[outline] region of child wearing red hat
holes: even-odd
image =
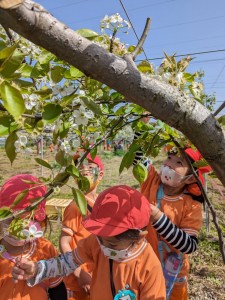
[[[167,295],[167,299],[174,300],[188,300],[187,289],[187,279],[189,271],[188,253],[189,254],[197,250],[198,239],[197,237],[202,225],[202,207],[201,203],[203,199],[200,188],[184,155],[179,152],[176,148],[172,148],[168,153],[168,158],[164,161],[159,174],[151,164],[148,167],[148,177],[141,186],[141,192],[150,201],[152,210],[151,223],[148,227],[148,232],[147,239],[153,248],[160,260],[163,268],[166,281]],[[189,148],[185,150],[192,162],[199,161],[202,157],[199,151]],[[195,169],[200,180],[204,183],[202,174],[211,170],[209,167]],[[143,152],[139,150],[134,160],[134,165],[142,158]],[[142,134],[135,132],[135,139]],[[171,267],[177,270],[172,270],[173,276],[171,274]]]
[[[65,275],[74,271],[77,267],[85,262],[89,262],[93,263],[93,273],[90,292],[90,300],[102,299],[107,300],[165,300],[165,283],[160,263],[149,243],[145,239],[146,230],[151,214],[149,202],[141,193],[134,189],[123,185],[111,187],[99,194],[92,211],[83,221],[83,226],[92,234],[78,242],[77,248],[58,257],[45,261],[34,262],[27,259],[23,259],[17,263],[13,270],[13,276],[15,281],[28,279],[28,284],[36,284],[52,276]]]
[[[0,288],[1,300],[5,300],[12,299],[17,300],[21,299],[28,300],[45,300],[49,299],[54,300],[66,300],[66,289],[61,277],[49,279],[34,287],[29,287],[24,280],[14,285],[12,278],[12,269],[15,263],[16,259],[24,257],[29,258],[35,261],[42,259],[46,259],[51,257],[57,255],[57,251],[51,243],[42,237],[43,233],[40,223],[44,221],[45,217],[45,200],[38,205],[33,213],[25,212],[22,216],[12,220],[0,221]],[[46,188],[43,184],[39,182],[37,178],[29,174],[19,174],[8,179],[0,190],[0,208],[7,207],[14,211],[19,211],[24,209],[37,199],[43,197],[46,192]],[[18,200],[22,192],[24,197]]]
[[[82,222],[83,218],[75,202],[71,200],[71,202],[64,211],[62,225],[62,230],[60,238],[60,244],[61,252],[63,253],[71,251],[77,247],[77,242],[91,234],[83,227]],[[66,286],[67,290],[68,300],[88,300],[91,280],[91,274],[92,268],[91,264],[86,264],[81,268],[77,268],[74,273],[64,278],[64,282]],[[97,197],[97,188],[99,184],[103,177],[104,168],[101,159],[96,155],[93,159],[89,153],[81,167],[81,171],[82,175],[88,178],[90,186],[89,191],[85,195],[87,202],[88,206],[88,212],[90,213]],[[77,156],[76,154],[75,158],[76,160]]]

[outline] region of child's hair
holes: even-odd
[[[133,188],[123,185],[111,187],[100,193],[96,200],[92,210],[92,213],[84,219],[82,223],[86,229],[97,236],[104,237],[117,236],[130,230],[136,231],[139,233],[141,229],[145,227],[149,224],[150,216],[150,205],[147,199],[140,192]]]
[[[147,227],[145,227],[139,230],[137,229],[130,229],[120,234],[115,236],[116,239],[120,240],[124,240],[128,239],[136,241],[138,240],[140,236],[140,232],[145,231]]]

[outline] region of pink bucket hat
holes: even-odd
[[[28,190],[28,192],[21,201],[12,208],[15,211],[21,210],[32,204],[38,198],[43,197],[46,193],[46,187],[40,183],[40,185],[34,184],[32,182],[39,183],[38,179],[36,177],[29,174],[19,174],[12,177],[5,182],[0,191],[0,207],[11,207],[16,198],[18,194],[25,190]],[[44,220],[46,216],[45,205],[47,200],[43,200],[37,207],[34,212],[34,216],[36,220],[40,222]]]

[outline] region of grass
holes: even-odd
[[[205,227],[202,228],[199,238],[199,247],[198,251],[190,255],[190,260],[191,270],[189,280],[189,300],[201,300],[205,299],[218,300],[224,300],[225,298],[224,284],[225,280],[225,270],[220,251],[217,233],[210,217],[210,230],[208,233]],[[132,169],[124,170],[120,175],[118,171],[122,157],[118,155],[115,156],[111,151],[103,152],[100,148],[99,154],[104,162],[104,177],[99,187],[98,192],[99,192],[113,185],[124,184],[131,186],[138,189],[139,185],[132,175]],[[36,176],[49,175],[49,171],[45,169],[41,171],[41,167],[35,162],[34,158],[38,156],[34,153],[30,156],[24,156],[20,152],[12,167],[5,154],[4,150],[0,149],[0,165],[2,172],[0,176],[0,185],[8,178],[16,174],[25,172],[30,173]],[[209,186],[208,189],[208,196],[216,210],[221,227],[225,237],[225,222],[224,218],[225,208],[224,200],[216,189]],[[60,223],[58,220],[51,221],[52,231],[50,239],[57,247],[61,228]],[[71,198],[70,188],[67,186],[62,187],[59,195],[54,195],[51,197],[66,198]],[[54,164],[54,155],[46,148],[44,155],[44,157],[49,163]],[[158,170],[163,157],[161,157],[154,160],[154,164]],[[71,178],[68,183],[69,186],[73,186],[75,181]],[[221,189],[224,189],[221,184],[217,182],[220,186]],[[46,236],[48,237],[49,231],[49,227]],[[57,172],[57,165],[54,171]]]

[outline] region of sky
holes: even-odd
[[[193,59],[187,71],[193,73],[196,71],[204,71],[205,76],[203,80],[205,88],[205,94],[216,95],[216,100],[215,111],[225,100],[225,0],[219,0],[134,0],[45,0],[35,0],[50,12],[55,17],[70,27],[75,30],[83,28],[88,28],[100,33],[100,21],[106,15],[110,15],[118,13],[126,20],[130,19],[134,32],[131,28],[128,34],[120,34],[119,39],[129,45],[137,45],[137,37],[140,38],[143,32],[147,18],[151,17],[151,26],[143,47],[145,52],[136,59],[145,59],[145,54],[155,66],[160,65],[164,51],[169,55],[175,54],[180,55],[190,54]],[[225,114],[224,108],[218,116]],[[178,59],[182,59],[181,55]]]

